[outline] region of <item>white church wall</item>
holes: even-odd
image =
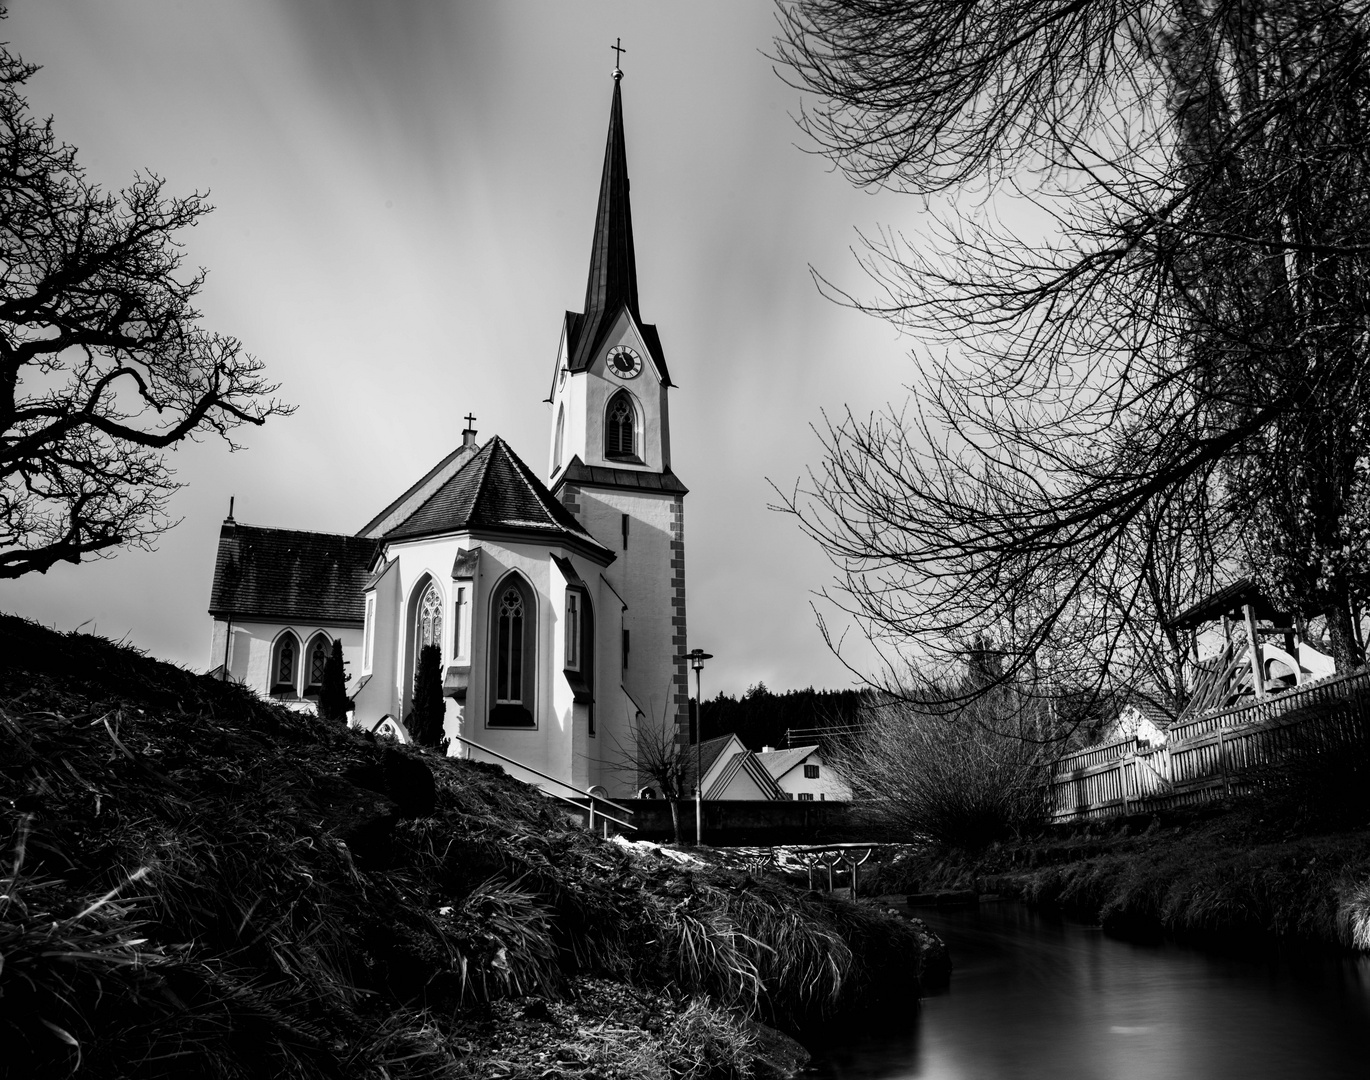
[[[354,723],[369,727],[388,713],[399,721],[399,701],[396,689],[398,679],[396,654],[393,645],[397,638],[400,601],[400,577],[397,565],[391,565],[384,572],[369,595],[374,597],[374,605],[368,604],[367,609],[375,620],[370,635],[371,645],[369,670],[363,662],[362,672],[369,677],[355,699]]]
[[[466,704],[465,735],[478,743],[550,775],[567,779],[571,748],[562,720],[554,714],[551,681],[548,674],[550,653],[555,643],[551,590],[551,562],[546,545],[512,544],[499,539],[479,538],[482,553],[480,575],[475,585],[476,630],[471,647],[472,677]],[[536,724],[534,728],[491,727],[488,722],[492,689],[490,685],[491,642],[490,627],[494,597],[509,571],[518,571],[530,585],[536,601],[536,654],[532,712]],[[510,772],[529,783],[539,783],[537,776],[509,767]],[[480,760],[479,750],[471,754]]]
[[[554,480],[561,468],[565,467],[573,456],[579,455],[582,461],[586,462],[586,427],[585,423],[586,407],[585,397],[587,380],[582,376],[572,377],[568,375],[563,383],[559,374],[565,363],[564,357],[559,367],[557,379],[560,385],[554,392],[552,414],[552,442],[550,448],[548,476]],[[559,467],[556,466],[556,417],[563,408],[562,450]]]
[[[297,664],[297,688],[303,691],[306,660],[304,653],[318,632],[324,633],[329,641],[342,640],[344,660],[350,683],[360,669],[362,633],[361,629],[313,623],[289,623],[234,619],[232,625],[232,641],[227,647],[229,679],[251,688],[262,696],[270,698],[272,646],[286,629],[294,633],[301,651]],[[228,627],[227,620],[215,618],[213,624],[210,668],[224,664]],[[272,698],[282,704],[310,711],[315,710],[315,698],[298,696],[293,698]]]
[[[629,664],[620,674],[623,685],[656,725],[662,723],[663,714],[671,724],[675,716],[672,679],[675,672],[671,596],[671,527],[674,496],[663,493],[585,487],[579,491],[580,522],[598,539],[616,553],[618,559],[602,572],[629,608],[622,620],[629,633]],[[630,514],[628,544],[623,546],[622,515]]]

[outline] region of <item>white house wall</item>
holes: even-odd
[[[815,801],[822,799],[829,801],[851,801],[851,789],[832,768],[824,763],[818,753],[814,753],[777,779],[778,786],[792,799],[803,793],[811,794]],[[819,776],[816,780],[804,777],[804,764],[819,765]]]

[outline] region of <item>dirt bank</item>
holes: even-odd
[[[910,850],[882,871],[881,890],[914,894],[922,902],[934,902],[933,894],[954,892],[1007,895],[1100,923],[1112,932],[1138,937],[1168,934],[1202,943],[1281,942],[1370,951],[1370,830],[1360,828],[1327,831],[1292,829],[1285,815],[1271,817],[1268,807],[1253,799],[1203,811],[1134,818],[1055,832],[1018,843],[998,845],[976,855]]]
[[[385,745],[98,639],[56,633],[0,615],[0,996],[0,1034],[10,1075],[150,1076],[659,1078],[789,1075],[805,1060],[802,1048],[781,1033],[885,1008],[912,1008],[924,964],[924,943],[913,924],[853,905],[798,893],[782,882],[681,860],[659,850],[602,842],[567,821],[552,802],[494,769]]]

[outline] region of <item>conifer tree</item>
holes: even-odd
[[[421,650],[415,679],[412,710],[406,719],[406,727],[414,741],[421,746],[436,748],[442,744],[445,707],[442,691],[440,650],[434,645],[424,645]]]
[[[334,640],[332,651],[325,665],[318,701],[318,710],[321,718],[332,721],[345,720],[347,712],[352,703],[346,694],[346,675],[341,642]]]

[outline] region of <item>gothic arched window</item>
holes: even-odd
[[[609,401],[605,416],[605,457],[612,459],[637,459],[637,444],[635,428],[636,416],[631,395],[625,390],[620,390]]]
[[[522,704],[523,628],[525,613],[523,599],[517,587],[510,585],[500,597],[497,619],[497,659],[496,704]]]
[[[272,653],[270,693],[274,695],[298,694],[298,672],[300,660],[300,647],[298,639],[292,632],[286,631],[276,641]]]
[[[311,641],[305,653],[306,671],[305,694],[317,693],[322,686],[326,665],[331,652],[331,644],[326,634],[319,632]]]
[[[441,651],[442,641],[442,598],[435,582],[430,581],[419,600],[415,610],[415,661],[425,645],[436,645]]]
[[[533,727],[535,722],[532,713],[535,669],[536,615],[531,591],[519,577],[511,574],[496,589],[492,597],[490,654],[491,702],[488,722],[493,726]]]

